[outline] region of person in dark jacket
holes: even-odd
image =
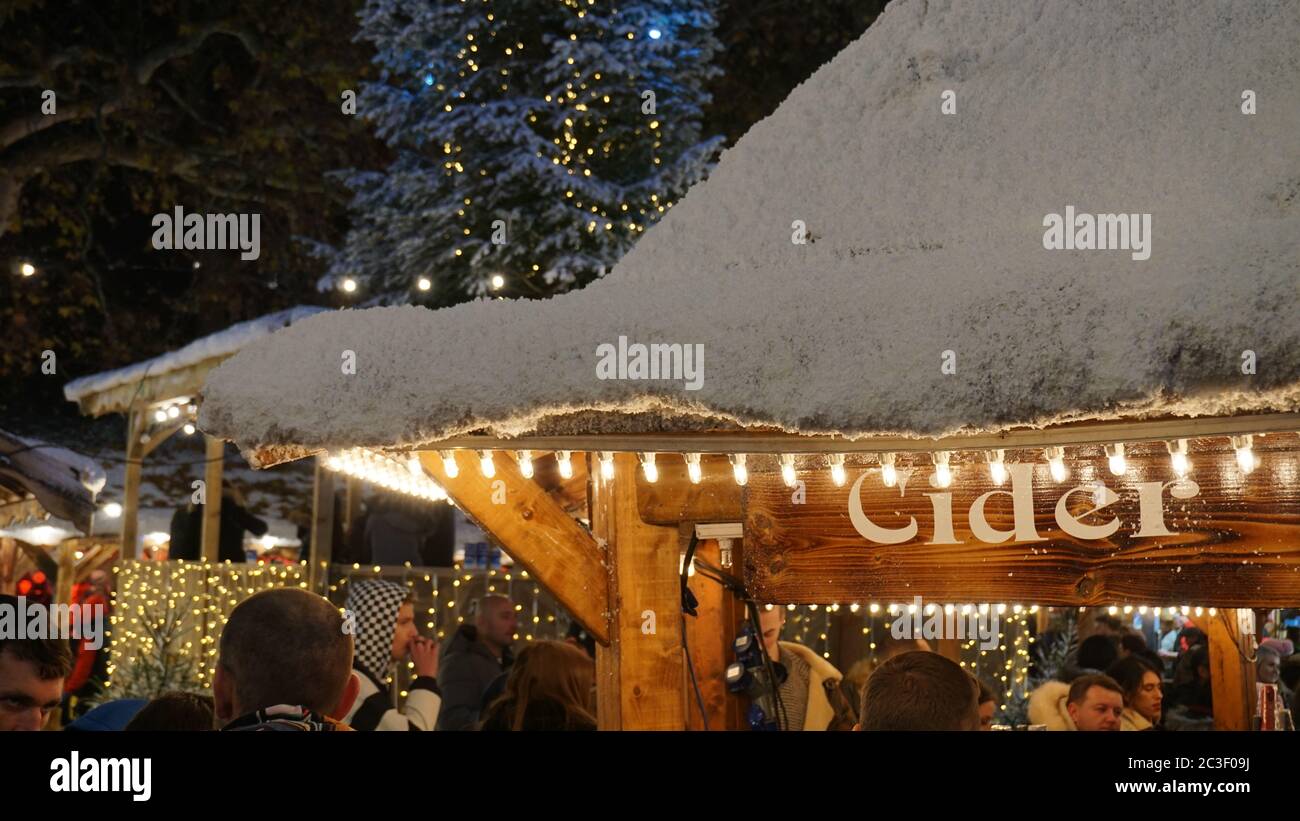
[[[504,692],[486,710],[481,728],[485,731],[595,731],[596,725],[594,694],[594,662],[578,646],[558,641],[538,641],[524,648],[509,673]]]
[[[260,538],[268,532],[268,524],[248,511],[244,497],[237,488],[227,482],[223,484],[219,529],[219,548],[218,561],[229,561],[233,563],[242,563],[247,561],[244,545],[244,536],[246,532]],[[174,513],[171,526],[172,540],[169,545],[168,559],[197,560],[201,558],[201,526],[203,517],[204,505],[191,502],[186,508],[179,509]]]
[[[497,677],[513,663],[510,646],[517,628],[517,616],[513,602],[503,595],[489,595],[479,600],[474,626],[463,625],[449,639],[442,653],[438,678],[443,702],[437,725],[438,730],[473,730],[479,721],[484,693]]]
[[[337,719],[348,713],[357,694],[357,683],[351,674],[353,640],[337,607],[321,596],[296,588],[278,588],[260,592],[239,603],[232,611],[220,637],[218,661],[212,687],[216,719],[225,731],[314,731],[351,730]]]
[[[414,606],[404,585],[381,579],[368,579],[352,583],[345,608],[355,621],[355,650],[352,673],[358,681],[358,696],[352,709],[344,719],[353,729],[363,731],[433,730],[440,711],[441,700],[437,681],[438,669],[438,645],[420,636],[414,620]],[[407,696],[401,710],[395,706],[391,684],[394,664],[409,656],[414,666],[416,677],[407,688]]]

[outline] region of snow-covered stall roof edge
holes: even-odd
[[[200,425],[262,461],[350,446],[413,447],[476,431],[512,437],[551,425],[576,433],[656,430],[680,414],[726,427],[758,427],[802,434],[937,436],[1106,419],[1300,411],[1300,97],[1300,3],[1269,2],[1226,8],[1206,1],[1169,9],[1137,0],[1088,9],[1067,1],[966,3],[903,1],[891,5],[866,34],[818,72],[725,154],[709,180],[697,186],[600,282],[546,302],[477,302],[435,312],[413,307],[343,311],[309,319],[243,350],[209,374]],[[1145,246],[1107,250],[1045,249],[1047,214],[1150,214]],[[698,381],[607,378],[605,348],[623,342],[674,344],[704,354]],[[1250,116],[1240,108],[1246,83],[1275,103]],[[956,90],[957,115],[942,114],[943,91]],[[796,219],[808,232],[806,245],[791,242]],[[356,359],[355,374],[339,367],[345,351]]]
[[[65,399],[75,402],[86,396],[140,380],[147,376],[156,376],[184,368],[215,357],[230,355],[249,343],[306,317],[329,310],[322,307],[300,305],[232,325],[220,331],[199,338],[176,350],[120,368],[85,376],[69,381],[64,387]]]
[[[69,450],[0,430],[0,476],[32,493],[45,510],[53,515],[69,520],[84,533],[88,533],[94,509],[95,496],[104,485],[106,477],[99,463]]]

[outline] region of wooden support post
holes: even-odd
[[[343,516],[343,529],[344,537],[349,545],[360,544],[362,534],[354,534],[353,530],[360,516],[363,493],[363,488],[361,480],[354,476],[348,474],[345,485],[345,502]]]
[[[210,436],[205,436],[205,453],[206,457],[205,472],[205,498],[202,523],[202,547],[201,558],[216,562],[219,557],[220,522],[222,498],[222,479],[224,460],[224,441]]]
[[[472,454],[464,454],[457,461],[459,469],[456,478],[448,478],[438,452],[420,452],[420,459],[425,472],[445,489],[463,510],[556,598],[559,603],[602,645],[611,642],[607,615],[608,583],[603,555],[590,533],[568,515],[538,483],[523,478],[514,459],[501,452],[495,457],[496,475],[492,480],[483,477]]]
[[[55,602],[59,604],[71,604],[72,592],[76,574],[76,560],[73,546],[66,543],[59,547],[58,572],[55,581]]]
[[[134,409],[128,413],[126,458],[121,543],[121,559],[132,560],[138,558],[138,530],[139,498],[144,447],[142,441],[144,410]]]
[[[1217,616],[1197,620],[1206,627],[1209,644],[1209,655],[1215,730],[1251,730],[1256,697],[1254,664],[1249,661],[1252,637],[1241,635],[1237,620],[1237,611],[1233,609],[1219,609]]]
[[[724,670],[734,659],[734,642],[738,627],[745,619],[745,605],[720,585],[698,574],[689,580],[689,587],[698,600],[697,617],[685,616],[687,646],[710,730],[732,730],[745,728],[742,697],[727,690]],[[687,725],[692,731],[705,729],[688,669],[684,678],[688,714]],[[695,557],[716,567],[720,565],[720,552],[717,540],[709,539],[698,542]],[[694,530],[694,524],[682,523],[680,535],[681,550],[685,549]]]
[[[332,542],[334,515],[334,475],[324,467],[324,456],[318,456],[315,465],[313,508],[309,553],[307,557],[309,589],[323,595],[328,584],[329,567],[332,557],[333,546]]]
[[[682,643],[683,617],[681,613],[678,538],[676,529],[645,524],[637,509],[637,457],[627,452],[614,456],[615,477],[605,481],[596,470],[592,475],[592,533],[605,544],[609,581],[610,644],[597,648],[597,684],[598,726],[602,729],[654,730],[684,730],[686,713]]]
[[[9,537],[0,537],[0,594],[12,595],[15,590],[15,583],[14,576],[18,549],[16,540]]]

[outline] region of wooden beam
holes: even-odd
[[[691,483],[684,462],[673,458],[664,459],[659,465],[659,479],[654,483],[647,482],[639,472],[637,478],[637,497],[639,516],[648,523],[675,527],[680,522],[739,522],[743,517],[741,487],[735,483],[730,463],[726,457],[707,455],[701,459],[702,472],[700,484]]]
[[[128,415],[127,428],[127,438],[121,544],[121,557],[125,560],[132,560],[138,558],[139,496],[140,492],[143,452],[143,410],[131,410]]]
[[[10,537],[0,536],[0,594],[13,595],[15,582],[14,575],[18,549],[16,540]]]
[[[592,531],[606,546],[609,580],[610,645],[597,648],[597,688],[598,722],[600,729],[658,730],[684,730],[686,715],[682,637],[683,623],[680,595],[678,530],[648,525],[638,517],[636,494],[637,457],[631,453],[614,456],[615,474],[612,480],[603,479],[597,470],[591,475]]]
[[[439,448],[497,449],[531,449],[536,453],[554,450],[678,453],[746,453],[753,454],[808,453],[929,453],[937,450],[1040,449],[1046,446],[1125,443],[1199,437],[1222,437],[1241,434],[1288,434],[1300,429],[1300,413],[1273,413],[1224,417],[1172,418],[1136,421],[1079,422],[1040,428],[1019,428],[996,433],[930,437],[874,436],[846,439],[842,436],[790,434],[777,431],[724,430],[695,433],[643,433],[575,435],[527,435],[513,438],[473,435],[451,437],[433,445]]]
[[[315,465],[312,520],[309,553],[307,559],[309,589],[322,594],[328,582],[328,572],[333,550],[334,498],[334,474],[324,467],[324,456],[318,456]]]
[[[74,550],[71,546],[65,543],[59,547],[58,572],[55,580],[54,601],[59,604],[70,604],[76,573],[76,562]]]
[[[1237,620],[1237,609],[1219,610],[1216,617],[1206,616],[1210,667],[1215,730],[1251,730],[1255,703],[1255,665],[1249,661],[1250,637],[1241,634]]]
[[[201,558],[214,562],[219,558],[220,521],[222,498],[222,479],[224,463],[224,440],[205,435],[205,492],[202,523],[202,543]]]
[[[539,485],[521,476],[516,463],[508,454],[496,454],[494,479],[484,478],[472,453],[457,457],[458,476],[448,477],[438,452],[419,452],[424,471],[447,491],[451,498],[516,561],[553,594],[559,602],[601,645],[610,643],[610,630],[607,618],[608,583],[602,554],[591,534],[565,512]]]

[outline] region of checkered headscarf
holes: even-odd
[[[392,644],[395,626],[400,606],[408,598],[409,592],[405,585],[375,578],[354,582],[351,586],[345,607],[354,614],[356,629],[355,640],[355,657],[371,675],[384,679],[392,662]]]

